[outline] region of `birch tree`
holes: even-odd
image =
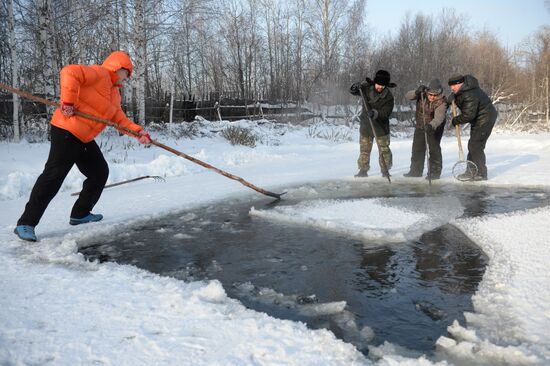
[[[12,85],[14,88],[18,88],[18,62],[16,44],[15,24],[15,20],[13,8],[13,0],[7,0],[8,22],[9,43],[11,58],[11,67]],[[14,141],[19,143],[20,139],[20,135],[19,112],[20,107],[19,96],[15,93],[13,93],[13,119]]]
[[[328,82],[331,75],[336,74],[339,70],[339,56],[346,28],[349,2],[348,0],[312,0],[310,17],[307,22],[312,36],[313,46],[313,52],[319,55],[319,74],[324,82]]]
[[[145,8],[147,0],[134,0],[134,4],[135,12],[133,22],[133,41],[135,53],[134,60],[134,74],[133,76],[135,92],[135,99],[137,107],[137,117],[138,123],[143,125],[145,122],[145,83],[146,61],[146,48],[147,44],[146,31],[146,25]]]
[[[53,97],[55,94],[54,84],[56,79],[55,75],[51,37],[51,24],[52,20],[51,13],[51,0],[38,0],[38,8],[39,32],[40,48],[39,46],[41,64],[43,67],[42,78],[43,92],[48,97]]]
[[[301,107],[301,103],[308,94],[306,90],[304,90],[305,86],[304,79],[305,78],[304,71],[304,53],[307,40],[306,35],[306,27],[307,5],[305,0],[297,0],[292,11],[294,15],[292,19],[294,20],[293,30],[294,32],[293,37],[295,42],[294,73],[295,89],[294,94],[299,103],[298,107]]]
[[[231,71],[229,82],[239,91],[239,97],[244,97],[245,91],[244,77],[245,73],[244,68],[244,30],[246,26],[245,24],[244,15],[245,10],[244,10],[241,2],[235,0],[231,0],[228,5],[223,18],[223,35],[228,46],[227,48],[231,62],[228,65]]]
[[[357,0],[351,5],[349,20],[346,31],[344,35],[344,40],[343,55],[344,59],[342,63],[343,71],[354,77],[349,77],[347,81],[348,83],[354,80],[358,80],[360,77],[365,75],[368,63],[367,52],[368,54],[368,31],[365,26],[365,10],[366,0]]]

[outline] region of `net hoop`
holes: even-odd
[[[476,164],[471,161],[467,160],[457,161],[453,167],[452,171],[454,178],[460,181],[472,181],[473,177],[477,175],[478,171]]]

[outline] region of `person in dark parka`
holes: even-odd
[[[427,140],[429,155],[429,169],[427,179],[439,179],[441,174],[442,166],[442,157],[440,143],[445,127],[447,107],[446,97],[443,94],[443,88],[439,79],[433,79],[428,86],[421,85],[415,90],[411,90],[405,94],[405,98],[412,101],[416,101],[416,111],[415,116],[416,122],[412,148],[411,163],[409,172],[403,175],[406,177],[421,177],[423,172]]]
[[[358,164],[359,172],[354,176],[359,177],[368,177],[367,173],[370,168],[370,155],[372,150],[374,137],[376,132],[377,142],[379,149],[379,162],[383,176],[387,177],[392,166],[392,154],[390,148],[390,132],[389,119],[394,106],[394,98],[389,88],[393,88],[397,85],[390,81],[390,73],[384,70],[378,70],[373,80],[367,77],[364,82],[357,82],[352,85],[350,89],[350,93],[357,96],[363,95],[364,101],[360,118],[360,154],[358,160]],[[369,119],[372,121],[375,131],[372,130]],[[365,102],[368,106],[367,110],[365,107]]]
[[[448,83],[453,93],[448,97],[448,103],[455,102],[456,106],[460,109],[461,114],[452,119],[453,126],[455,126],[469,123],[471,127],[470,138],[468,144],[468,154],[467,159],[476,164],[478,171],[476,175],[468,171],[462,174],[461,180],[469,180],[479,181],[488,179],[486,163],[486,157],[484,151],[489,137],[495,124],[498,114],[497,110],[488,96],[479,86],[478,80],[472,75],[462,75],[458,74],[453,76],[449,79]]]

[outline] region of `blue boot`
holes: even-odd
[[[93,214],[91,213],[86,216],[82,218],[75,218],[71,217],[70,220],[70,225],[76,225],[99,221],[103,219],[103,215],[99,214]]]
[[[25,225],[18,225],[14,230],[14,232],[21,240],[35,242],[37,241],[37,238],[35,234],[34,227],[35,226]]]

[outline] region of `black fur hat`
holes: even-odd
[[[378,70],[375,75],[374,80],[367,78],[366,79],[368,82],[377,84],[392,88],[398,86],[394,83],[390,81],[390,74],[388,71],[384,70]]]

